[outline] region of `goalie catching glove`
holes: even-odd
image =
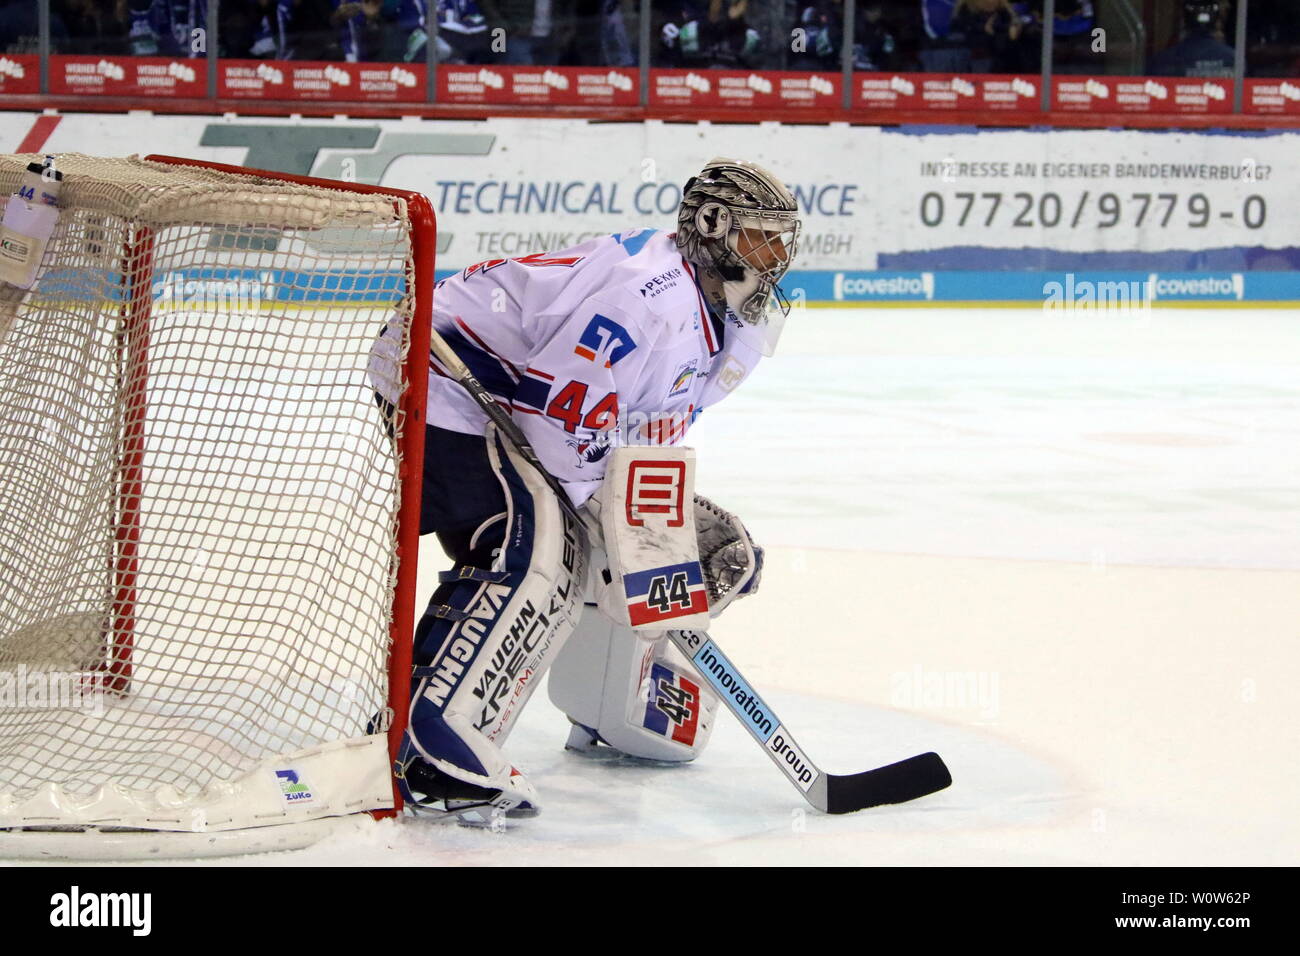
[[[623,446],[610,453],[603,484],[587,506],[599,531],[595,545],[601,551],[595,562],[595,602],[612,621],[639,631],[703,628],[738,596],[756,590],[762,555],[737,517],[694,492],[695,452],[689,448],[642,448]]]
[[[763,560],[763,549],[754,543],[746,528],[737,517],[697,493],[694,497],[695,524],[700,560],[709,596],[710,616],[717,617],[734,599],[756,593],[759,587]]]

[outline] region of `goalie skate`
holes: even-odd
[[[503,818],[520,819],[537,816],[540,812],[540,804],[535,790],[520,771],[512,767],[505,787],[501,789],[480,786],[460,780],[419,759],[415,759],[405,767],[400,780],[405,801],[417,812],[427,811],[442,815],[464,825],[490,827]]]

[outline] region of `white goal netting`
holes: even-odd
[[[243,826],[392,806],[384,735],[400,497],[402,417],[376,400],[371,347],[395,314],[407,325],[413,312],[411,224],[401,200],[145,162],[64,155],[60,221],[32,290],[0,287],[0,827],[88,824],[186,829]],[[0,195],[12,194],[30,157],[0,157]]]

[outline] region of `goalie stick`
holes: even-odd
[[[668,631],[669,638],[685,655],[702,678],[710,684],[740,722],[763,747],[773,761],[802,793],[811,805],[823,812],[834,814],[847,813],[874,806],[906,802],[946,788],[952,781],[947,768],[937,753],[929,752],[892,764],[850,775],[828,774],[811,762],[774,712],[752,688],[739,671],[707,635],[694,631]]]
[[[811,763],[780,721],[711,639],[697,631],[669,631],[669,639],[684,653],[701,678],[714,687],[721,699],[812,806],[825,813],[840,814],[880,805],[902,803],[942,790],[952,783],[949,771],[937,753],[929,752],[874,769],[847,775],[828,774]],[[581,534],[588,537],[588,524],[555,477],[546,469],[516,422],[472,374],[436,330],[431,330],[431,346],[437,357],[508,440],[548,483],[563,510],[576,521]]]

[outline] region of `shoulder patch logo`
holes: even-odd
[[[746,366],[733,356],[728,356],[717,377],[718,386],[725,392],[731,392],[743,379],[747,371]]]
[[[687,393],[690,389],[692,381],[697,371],[697,359],[691,359],[679,366],[673,381],[667,394],[667,398],[673,398]]]
[[[637,347],[633,338],[618,322],[597,313],[590,321],[579,338],[579,343],[574,349],[574,353],[581,357],[609,368],[623,359]]]

